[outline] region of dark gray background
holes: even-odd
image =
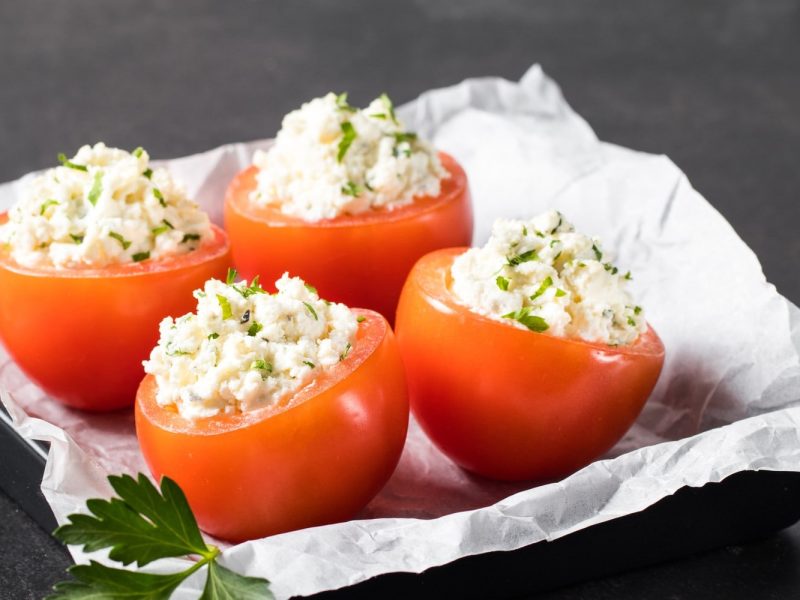
[[[760,257],[767,277],[791,300],[800,302],[800,236],[800,2],[787,0],[697,1],[594,1],[422,0],[415,2],[206,0],[173,2],[149,0],[1,0],[0,11],[0,181],[53,164],[56,152],[72,153],[82,144],[99,140],[122,147],[144,146],[157,158],[188,154],[227,142],[267,137],[276,132],[282,115],[308,98],[333,90],[348,90],[355,103],[363,103],[385,90],[400,104],[429,88],[452,84],[468,76],[497,75],[516,79],[536,61],[559,82],[572,106],[589,121],[601,139],[671,157]],[[800,593],[800,526],[766,540],[553,593],[549,598],[786,598]],[[5,497],[0,496],[0,598],[39,598],[67,565],[66,556]]]

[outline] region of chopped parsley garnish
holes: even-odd
[[[232,318],[232,309],[229,301],[224,295],[217,294],[216,296],[222,312],[222,319],[224,320]]]
[[[349,105],[347,100],[348,96],[347,91],[337,95],[336,101],[336,105],[338,109],[343,110],[350,112],[356,112],[357,110],[356,108]]]
[[[566,293],[563,289],[559,288],[557,288],[555,295],[555,297],[562,297],[566,295]]]
[[[159,189],[154,187],[152,190],[153,196],[158,200],[162,207],[166,207],[167,205],[162,193],[161,193]]]
[[[259,285],[259,277],[257,274],[251,282],[249,286],[245,287],[236,286],[232,284],[232,280],[228,284],[237,292],[245,298],[247,298],[255,294],[266,293],[266,291]],[[236,277],[236,271],[233,269],[233,279]],[[230,272],[232,269],[229,269],[228,277],[230,278],[231,276]]]
[[[349,121],[341,122],[341,129],[343,136],[338,145],[337,162],[341,163],[343,160],[349,148],[355,139],[356,137],[356,132],[353,126]]]
[[[535,231],[536,236],[541,238],[545,238],[545,236],[542,232],[538,231]]]
[[[315,364],[313,362],[309,361],[305,360],[307,361],[303,361],[303,365],[304,364],[310,368],[312,369],[315,368]]]
[[[548,277],[544,279],[540,286],[534,294],[530,296],[530,300],[532,301],[541,296],[547,289],[553,285],[552,277],[548,276]]]
[[[545,331],[550,327],[542,317],[530,314],[531,308],[530,306],[525,306],[518,310],[501,316],[503,317],[513,319],[520,323],[529,329],[536,332],[543,332]]]
[[[226,284],[229,285],[233,284],[235,281],[237,276],[237,272],[236,269],[232,268],[229,267],[227,273],[226,280]]]
[[[550,246],[551,248],[555,246],[561,240],[553,239],[550,242]]]
[[[624,279],[628,280],[632,280],[633,279],[631,273],[631,271],[627,271],[625,275],[624,274]]]
[[[522,230],[523,236],[527,236],[528,235],[528,231],[526,226],[524,224]]]
[[[600,251],[595,243],[593,243],[592,248],[596,258],[596,260],[600,261],[602,259],[603,253]]]
[[[627,317],[627,321],[630,326],[634,327],[636,326],[636,322],[631,316]]]
[[[318,293],[317,288],[316,288],[312,285],[304,282],[304,286],[310,293],[318,295]]]
[[[522,253],[511,257],[507,257],[507,261],[508,265],[514,267],[520,264],[534,260],[539,259],[535,250],[529,250]]]
[[[267,373],[272,373],[273,369],[272,364],[262,359],[256,359],[251,363],[250,368],[256,370],[264,371]]]
[[[209,340],[213,340],[219,338],[219,334],[214,332],[214,333],[209,334],[208,337]]]
[[[152,229],[153,236],[156,237],[161,234],[171,229],[174,229],[174,226],[168,221],[165,219],[162,220],[162,224],[157,227]]]
[[[497,287],[503,291],[507,291],[510,283],[508,279],[502,276],[497,276],[496,281],[496,283]]]
[[[183,236],[181,243],[185,243],[191,241],[197,241],[201,238],[200,234],[192,233],[188,233]]]
[[[553,260],[554,262],[558,260],[562,253],[562,251],[560,251],[554,256]]]
[[[120,234],[113,231],[109,233],[109,236],[117,240],[122,246],[124,250],[127,250],[131,244],[131,242],[124,239],[124,237]]]
[[[138,158],[142,156],[144,149],[140,146],[133,150],[131,154],[136,157]]]
[[[144,251],[146,252],[141,252],[133,254],[132,258],[134,262],[140,262],[146,260],[150,258],[150,252],[148,251]]]
[[[85,172],[89,171],[88,170],[87,166],[74,163],[69,160],[64,153],[59,153],[57,157],[62,166]]]
[[[254,337],[255,336],[263,329],[263,325],[259,323],[254,321],[249,327],[247,332],[248,336]]]
[[[44,202],[41,206],[39,212],[40,216],[43,216],[48,208],[51,206],[57,205],[60,203],[59,202],[53,199],[49,199]]]
[[[577,267],[582,268],[586,267],[585,263],[581,261],[577,263]]]
[[[618,268],[614,266],[610,263],[604,263],[604,269],[614,275],[618,273]]]
[[[153,172],[151,168],[148,168],[141,174],[148,179],[151,179]]]
[[[366,317],[359,315],[356,320],[357,320],[357,323],[361,323],[365,321],[366,319]]]
[[[635,306],[634,309],[634,313],[635,315],[639,315],[642,311],[642,307],[640,306]]]
[[[563,220],[563,218],[560,212],[558,212],[559,220],[557,225],[552,229],[550,233],[551,235],[555,234],[562,224]]]
[[[397,144],[403,143],[410,143],[416,140],[418,136],[413,132],[403,132],[399,133],[394,133],[393,136]]]
[[[93,184],[87,197],[88,201],[94,206],[97,202],[102,191],[102,179],[103,175],[101,171],[97,171],[94,175]]]
[[[354,197],[360,196],[361,192],[360,186],[353,182],[349,180],[346,185],[341,187],[341,192],[346,195]]]
[[[383,103],[385,107],[386,112],[393,123],[398,124],[398,121],[395,114],[393,103],[386,93],[381,93],[380,99]]]
[[[306,302],[303,302],[303,303],[310,313],[311,313],[315,320],[319,320],[316,312],[312,305]]]
[[[83,243],[84,237],[83,235],[70,234],[70,236],[74,243],[79,244]]]
[[[351,349],[351,343],[348,342],[346,346],[344,351],[340,354],[340,361],[344,360],[349,354]]]

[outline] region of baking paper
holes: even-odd
[[[225,548],[223,563],[241,572],[269,578],[278,599],[335,589],[387,572],[419,572],[470,554],[518,548],[542,540],[551,540],[603,521],[640,511],[685,486],[701,486],[744,470],[800,471],[800,311],[765,280],[757,258],[721,215],[693,189],[683,173],[666,157],[640,153],[598,141],[590,127],[568,106],[556,84],[534,65],[518,83],[495,78],[473,79],[452,87],[430,91],[398,110],[408,125],[460,160],[468,175],[476,212],[475,243],[484,243],[495,217],[530,217],[549,208],[558,208],[583,232],[600,237],[621,268],[634,273],[633,293],[666,346],[666,365],[657,386],[636,424],[607,457],[560,481],[544,485],[490,483],[463,472],[432,447],[413,421],[399,468],[381,492],[354,521],[288,533]],[[83,507],[85,498],[110,495],[106,474],[146,470],[135,441],[132,414],[86,415],[54,404],[23,376],[4,351],[0,351],[0,388],[3,400],[22,435],[52,443],[42,488],[59,522]],[[164,162],[219,224],[224,189],[237,171],[249,165],[253,150],[268,145],[266,141],[227,145],[202,154]],[[0,186],[0,210],[12,204],[20,182]],[[175,597],[193,598],[203,577],[195,576]],[[70,548],[76,560],[87,559],[78,548]]]

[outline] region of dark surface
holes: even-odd
[[[0,8],[0,181],[52,164],[55,154],[97,140],[128,148],[144,144],[155,158],[186,154],[231,141],[268,137],[277,129],[281,115],[304,100],[331,90],[349,90],[355,103],[363,103],[384,89],[400,103],[429,88],[456,83],[465,77],[493,75],[517,79],[532,62],[539,62],[561,85],[567,98],[604,140],[670,156],[761,258],[767,277],[791,300],[799,302],[800,204],[800,2],[787,0],[712,2],[547,1],[537,2],[422,0],[414,3],[318,0],[314,2],[86,0],[2,0]],[[800,594],[800,526],[765,540],[554,592],[546,598],[789,598]],[[4,497],[0,497],[0,598],[39,598],[68,563],[65,554]]]

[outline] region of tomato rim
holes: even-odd
[[[311,221],[284,214],[277,208],[270,206],[265,207],[255,206],[249,198],[249,193],[255,189],[255,175],[259,170],[254,164],[238,173],[229,186],[226,192],[226,201],[232,210],[245,217],[272,227],[344,228],[369,224],[395,222],[414,219],[426,213],[434,211],[443,205],[455,201],[467,186],[466,173],[459,163],[450,155],[440,151],[438,154],[443,166],[450,176],[441,180],[441,190],[437,196],[417,196],[408,204],[393,209],[381,207],[356,214],[344,214],[333,218]],[[244,203],[240,198],[247,198]]]
[[[459,302],[451,288],[452,280],[451,266],[454,259],[471,248],[468,247],[458,247],[438,250],[430,253],[419,260],[418,265],[426,261],[436,262],[434,271],[437,275],[435,282],[428,277],[415,279],[417,284],[428,298],[436,302],[438,311],[454,314],[465,314],[474,319],[516,331],[520,335],[540,336],[568,344],[591,348],[596,351],[616,355],[664,356],[664,346],[659,336],[649,323],[647,330],[639,335],[633,343],[624,345],[612,346],[604,343],[552,335],[531,330],[524,330],[513,325],[478,313],[468,306]],[[412,273],[417,271],[416,265]]]
[[[158,405],[153,394],[138,392],[136,401],[144,418],[156,426],[171,433],[204,436],[224,435],[263,421],[291,410],[296,407],[313,401],[332,388],[343,383],[349,375],[358,369],[379,349],[389,330],[389,324],[381,314],[368,309],[352,308],[353,313],[358,317],[365,317],[359,324],[354,343],[346,359],[322,370],[300,388],[281,397],[273,404],[249,412],[228,414],[222,413],[208,417],[193,419],[183,418],[174,406],[165,407]],[[147,373],[141,384],[141,390],[149,386],[155,391],[157,384],[153,375]]]
[[[85,266],[67,267],[61,268],[52,266],[28,267],[20,264],[14,260],[8,250],[0,248],[0,267],[23,276],[67,279],[86,278],[111,278],[144,276],[155,273],[190,268],[225,255],[230,249],[230,242],[226,232],[220,227],[212,223],[211,228],[214,237],[187,253],[168,256],[162,258],[130,263],[114,264],[101,267]],[[0,218],[0,226],[8,219],[7,213],[1,213]]]

